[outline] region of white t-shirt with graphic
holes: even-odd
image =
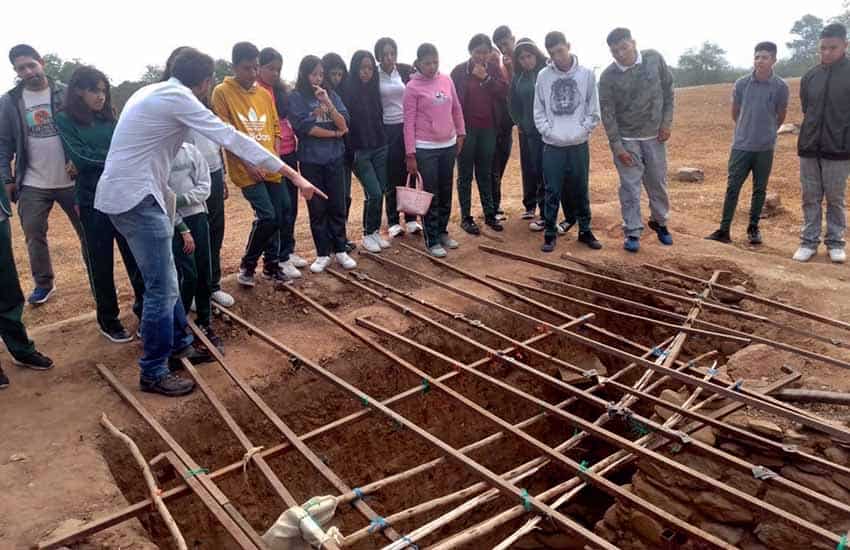
[[[27,131],[27,168],[22,185],[45,189],[60,189],[72,186],[73,182],[67,174],[65,167],[66,161],[61,139],[54,121],[51,102],[51,91],[49,87],[42,91],[32,92],[25,88],[23,92],[24,110],[24,120]]]

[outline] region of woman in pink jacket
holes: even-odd
[[[425,190],[433,194],[433,199],[424,221],[425,244],[431,255],[439,258],[447,256],[446,249],[455,249],[459,244],[448,236],[447,227],[451,212],[453,172],[456,156],[462,148],[466,133],[462,110],[454,84],[448,76],[439,73],[439,58],[437,50],[432,44],[424,43],[417,49],[416,72],[411,78],[404,93],[404,136],[407,170],[412,175],[421,174]]]

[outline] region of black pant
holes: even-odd
[[[224,175],[221,169],[211,173],[211,190],[210,195],[206,202],[207,208],[207,216],[209,228],[211,274],[211,287],[213,292],[220,290],[221,270],[220,256],[225,230],[224,193]]]
[[[397,209],[396,186],[406,186],[407,175],[405,157],[405,149],[403,131],[403,124],[396,124],[392,125],[384,125],[388,145],[387,168],[387,185],[385,201],[387,220],[389,226],[400,224],[400,214]],[[407,221],[415,221],[415,216],[405,217]]]
[[[538,210],[542,217],[544,204],[544,186],[542,166],[543,160],[543,144],[541,136],[537,134],[520,133],[519,138],[523,191],[523,204],[526,211],[534,212]]]
[[[496,148],[493,160],[492,176],[491,174],[493,191],[492,192],[494,207],[496,211],[501,210],[501,187],[502,179],[512,152],[513,140],[513,124],[508,124],[503,121],[502,126],[497,129],[496,144]]]
[[[343,159],[339,158],[324,164],[301,163],[301,172],[304,177],[328,196],[327,200],[320,197],[315,197],[307,203],[309,213],[311,230],[318,256],[329,256],[333,253],[346,252],[346,208],[345,185],[343,167]]]
[[[89,206],[80,206],[80,218],[83,230],[83,244],[89,259],[88,266],[89,281],[96,304],[97,321],[102,329],[108,331],[115,330],[121,327],[119,320],[119,308],[114,279],[114,242],[117,246],[135,294],[134,313],[141,319],[144,284],[138,266],[126,240],[115,228],[107,215]]]
[[[173,252],[181,298],[185,311],[189,313],[193,300],[196,305],[196,321],[201,326],[209,326],[211,314],[211,254],[209,228],[207,214],[200,213],[182,219],[190,231],[195,243],[195,251],[191,254],[186,254],[183,250],[183,239],[181,233],[175,232],[173,243]]]
[[[282,182],[288,199],[289,207],[283,214],[283,218],[278,231],[268,246],[266,255],[270,257],[276,255],[282,263],[289,260],[289,256],[295,252],[295,225],[298,213],[298,207],[299,191],[286,177]],[[287,155],[281,156],[281,160],[293,169],[297,167],[297,158],[295,152]]]
[[[10,224],[8,218],[0,222],[0,336],[5,344],[8,351],[16,359],[23,359],[35,352],[35,346],[28,336],[22,321],[22,316],[24,305],[24,299],[13,255]]]
[[[453,174],[456,157],[456,146],[452,146],[442,149],[417,149],[416,154],[418,168],[422,178],[424,189],[434,195],[429,209],[424,218],[424,228],[426,246],[430,247],[440,244],[439,235],[446,234],[452,206],[452,194]]]
[[[290,184],[283,182],[260,182],[241,189],[243,195],[250,203],[254,211],[255,217],[241,264],[244,269],[255,269],[261,253],[264,257],[264,268],[273,270],[280,260],[278,246],[279,242],[276,238],[289,206],[289,194],[283,187]]]

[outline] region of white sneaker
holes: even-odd
[[[808,247],[800,246],[792,257],[793,261],[803,262],[807,262],[816,255],[816,250]]]
[[[453,250],[459,248],[459,243],[453,239],[446,233],[440,235],[439,240],[440,238],[440,244],[445,248]]]
[[[439,244],[433,246],[428,249],[430,255],[436,258],[443,258],[447,256],[447,252],[443,246]]]
[[[300,269],[308,267],[309,263],[308,261],[302,258],[296,254],[292,253],[289,257],[289,262],[296,268]]]
[[[420,233],[423,229],[420,223],[416,221],[410,221],[406,223],[406,229],[408,233],[412,234],[416,234]]]
[[[364,236],[361,242],[362,247],[369,252],[374,253],[380,253],[382,249],[374,234]]]
[[[357,264],[355,260],[350,257],[347,253],[343,252],[341,253],[337,253],[335,256],[337,263],[342,267],[347,270],[351,270],[356,268]]]
[[[328,256],[317,257],[317,258],[310,267],[311,272],[316,273],[322,273],[329,266],[331,262],[331,258]]]
[[[529,223],[529,229],[534,232],[539,232],[544,230],[545,229],[545,225],[543,220],[535,220]]]
[[[290,259],[289,261],[279,263],[280,267],[283,273],[287,279],[297,279],[302,277],[302,273],[297,269]]]
[[[846,259],[846,251],[842,248],[833,248],[829,250],[829,254],[830,258],[833,263],[845,263]]]
[[[235,303],[235,299],[229,294],[221,290],[219,290],[212,293],[211,299],[218,304],[223,307],[232,307]]]
[[[388,233],[390,238],[395,238],[403,234],[404,233],[404,229],[399,224],[395,224],[388,229]]]
[[[391,247],[391,246],[390,242],[382,238],[379,231],[376,231],[373,235],[376,240],[381,248],[383,249],[387,249]]]

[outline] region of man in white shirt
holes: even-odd
[[[315,195],[328,198],[295,171],[252,139],[224,123],[199,101],[209,94],[213,81],[214,62],[211,57],[188,47],[174,61],[171,80],[143,87],[129,99],[118,122],[95,199],[95,208],[109,215],[116,228],[126,239],[137,261],[145,283],[145,295],[141,329],[144,351],[140,363],[141,371],[140,384],[142,391],[172,396],[186,395],[194,389],[194,383],[174,375],[169,368],[169,359],[178,360],[192,354],[192,335],[187,333],[186,315],[179,297],[176,270],[171,246],[176,203],[175,195],[168,187],[168,178],[174,157],[192,129],[217,143],[260,170],[280,173],[297,186],[308,201]]]
[[[55,291],[54,276],[47,239],[48,218],[54,203],[58,203],[68,217],[82,242],[82,229],[76,207],[73,176],[75,172],[73,164],[66,161],[63,145],[53,118],[64,102],[65,86],[50,80],[45,76],[43,59],[32,46],[21,44],[10,49],[9,58],[20,82],[0,99],[0,183],[5,184],[12,200],[16,200],[27,247],[35,288],[28,299],[30,305],[44,304]],[[82,252],[85,263],[87,254],[83,248]],[[12,161],[16,169],[12,176]]]

